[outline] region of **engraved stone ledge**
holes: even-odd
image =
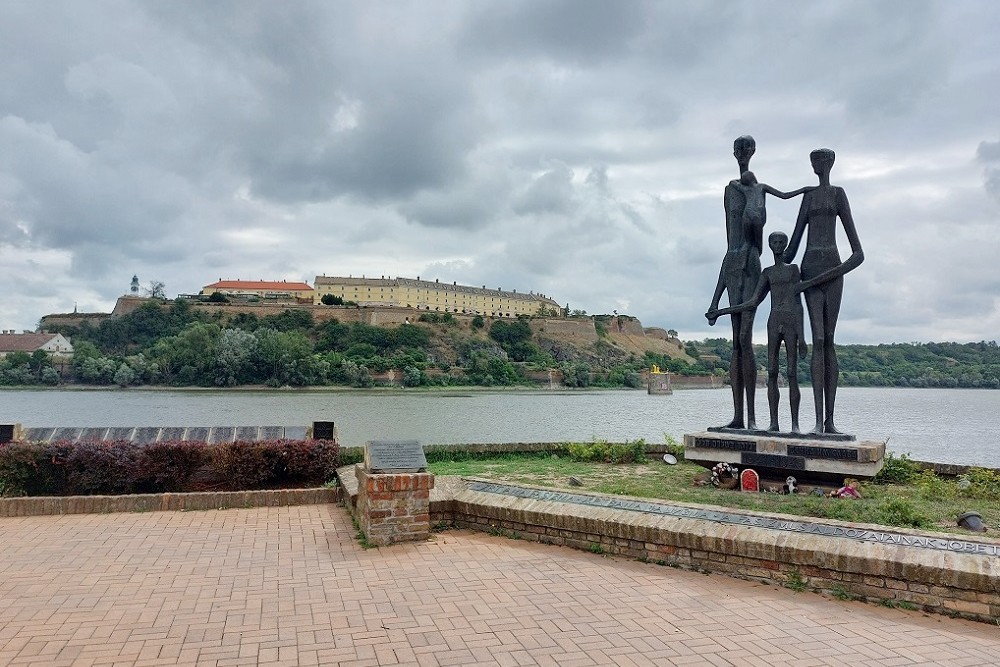
[[[474,481],[469,483],[469,490],[511,497],[542,500],[555,503],[567,503],[595,508],[606,508],[690,519],[698,519],[718,523],[761,528],[825,537],[844,538],[861,542],[928,549],[939,551],[1000,557],[1000,544],[966,540],[953,536],[934,537],[897,532],[764,516],[711,509],[656,503],[638,500],[535,489],[497,483]]]

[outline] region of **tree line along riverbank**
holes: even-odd
[[[360,322],[316,321],[308,310],[290,309],[261,318],[251,313],[222,314],[196,310],[182,299],[168,304],[151,301],[125,315],[100,322],[49,328],[71,339],[75,349],[73,361],[57,369],[45,353],[12,353],[0,362],[0,386],[73,384],[129,386],[146,385],[225,387],[252,385],[369,387],[384,381],[405,386],[508,386],[558,382],[570,387],[642,387],[644,371],[654,365],[677,375],[726,377],[732,342],[719,337],[672,347],[662,340],[645,349],[607,325],[612,316],[592,316],[596,337],[578,340],[548,333],[531,318],[502,319],[455,317],[447,313],[415,313],[412,322],[397,325],[375,326]],[[1000,352],[995,341],[975,343],[925,343],[837,346],[843,386],[966,387],[1000,388]],[[810,375],[808,360],[799,360],[799,377],[808,383]],[[767,358],[761,347],[757,357],[761,363]]]

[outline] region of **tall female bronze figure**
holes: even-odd
[[[811,368],[816,417],[815,433],[839,433],[834,426],[834,410],[839,373],[839,369],[834,344],[834,336],[842,298],[844,274],[858,267],[865,258],[857,233],[846,194],[842,187],[830,185],[830,173],[835,160],[835,152],[829,149],[818,149],[809,154],[814,172],[819,177],[819,186],[804,195],[793,234],[784,257],[785,263],[792,263],[806,227],[809,231],[801,266],[802,284],[811,327],[813,347]],[[853,254],[842,263],[836,244],[836,223],[838,216],[842,223]]]

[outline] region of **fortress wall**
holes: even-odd
[[[570,319],[535,319],[530,321],[531,328],[535,333],[543,335],[566,336],[577,338],[583,341],[595,342],[599,339],[592,319],[586,318],[572,318]]]
[[[41,318],[39,325],[39,331],[43,332],[48,331],[50,327],[63,326],[79,326],[85,321],[96,327],[106,320],[110,318],[110,314],[102,313],[69,313],[65,314],[50,314]]]
[[[643,337],[646,335],[641,323],[638,319],[616,317],[613,321],[612,325],[617,327],[618,331],[622,333]]]

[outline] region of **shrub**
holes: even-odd
[[[966,494],[976,498],[991,500],[1000,500],[1000,472],[993,470],[982,468],[971,468],[967,475],[970,482],[969,488],[967,489]]]
[[[130,493],[135,489],[138,469],[138,447],[129,441],[113,441],[111,442],[82,442],[67,446],[67,453],[65,459],[65,494],[72,495],[117,494]]]
[[[218,478],[226,481],[231,488],[248,489],[261,488],[274,478],[277,463],[274,450],[270,451],[260,442],[235,441],[216,445],[212,450],[211,467]]]
[[[55,495],[61,492],[64,479],[64,467],[62,463],[65,457],[61,447],[57,445],[25,442],[10,442],[0,446],[0,496],[26,496]]]
[[[883,525],[905,527],[923,528],[932,526],[933,522],[930,518],[923,514],[908,500],[898,497],[891,497],[878,507],[876,512],[877,522]]]
[[[321,485],[333,477],[338,464],[339,446],[333,441],[274,440],[255,442],[240,442],[210,445],[203,442],[171,441],[140,445],[127,441],[68,443],[8,443],[0,446],[0,496],[13,496],[119,494],[202,490],[206,488],[236,490],[297,485]]]
[[[886,454],[883,467],[875,477],[873,481],[878,484],[909,484],[919,472],[919,467],[910,459],[908,454],[897,455],[891,452]]]
[[[956,496],[957,489],[955,484],[944,479],[935,474],[933,470],[925,469],[913,476],[912,483],[915,486],[920,497],[931,500],[940,499],[950,499]]]
[[[279,481],[285,480],[295,483],[305,483],[321,485],[334,477],[338,463],[339,445],[333,441],[319,440],[299,441],[284,440],[273,443],[278,455],[277,460],[279,464],[277,471]]]
[[[611,443],[602,440],[589,443],[570,443],[567,447],[569,454],[574,460],[587,462],[598,461],[613,463],[642,463],[646,461],[646,443],[642,438],[631,442],[619,443]]]
[[[145,446],[140,450],[138,466],[139,470],[137,484],[139,492],[170,492],[190,490],[192,481],[196,473],[204,469],[210,460],[211,453],[210,446],[203,442],[175,441],[164,441]]]
[[[672,436],[670,434],[664,433],[665,442],[666,444],[667,452],[674,456],[679,461],[683,461],[685,457],[685,451],[683,443],[679,442]]]
[[[212,451],[211,464],[213,472],[233,489],[251,489],[307,482],[321,484],[328,480],[336,470],[338,447],[336,443],[328,441],[296,441],[279,440],[251,442],[239,441],[217,445]]]

